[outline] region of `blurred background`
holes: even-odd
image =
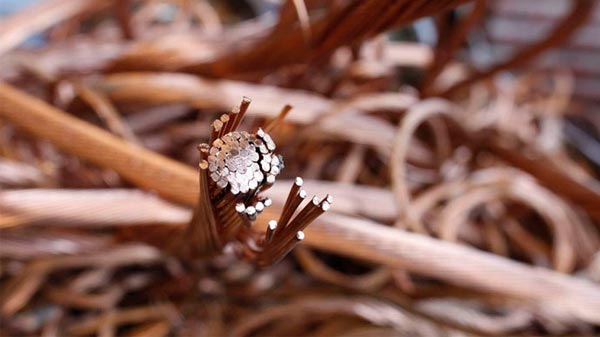
[[[600,0],[435,0],[220,0],[1,0],[0,5],[0,336],[594,336],[600,331]],[[279,263],[263,269],[240,257],[232,243],[216,257],[191,258],[174,252],[197,243],[186,231],[198,199],[198,144],[209,141],[212,121],[240,104],[243,96],[253,100],[240,129],[253,130],[286,115],[270,133],[286,163],[274,186],[264,193],[274,204],[258,218],[253,230],[261,234],[269,220],[279,216],[294,178],[301,175],[307,192],[334,197],[333,207],[306,229],[306,239]],[[280,113],[287,104],[293,106],[287,115]]]

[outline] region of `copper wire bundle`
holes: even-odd
[[[14,336],[423,336],[591,336],[600,333],[600,168],[597,153],[600,146],[600,120],[579,95],[582,77],[591,82],[595,63],[575,56],[573,72],[538,68],[528,62],[543,54],[560,66],[547,50],[561,44],[569,54],[582,45],[593,56],[598,18],[598,0],[501,1],[347,0],[343,1],[41,0],[39,4],[0,20],[0,335]],[[488,24],[496,31],[494,7],[531,23],[526,46],[517,43],[510,58],[487,48]],[[538,31],[536,21],[553,15],[553,29]]]
[[[272,203],[271,199],[259,195],[274,185],[276,177],[284,167],[283,156],[274,154],[276,146],[270,135],[260,128],[254,134],[237,130],[251,102],[249,98],[244,97],[239,107],[234,107],[230,113],[222,115],[211,123],[212,130],[209,142],[198,145],[201,156],[199,167],[200,182],[198,203],[187,231],[194,242],[199,248],[191,247],[192,253],[200,249],[198,255],[208,256],[220,253],[227,244],[234,240],[238,244],[235,248],[242,257],[263,267],[276,263],[289,253],[304,237],[302,230],[328,209],[334,199],[328,194],[322,202],[316,196],[292,219],[293,214],[306,196],[306,191],[300,189],[302,185],[302,179],[298,177],[292,186],[278,224],[272,219],[263,237],[252,231],[251,224]],[[291,108],[287,105],[277,118],[268,126],[272,130]]]

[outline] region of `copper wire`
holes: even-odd
[[[273,184],[283,165],[283,158],[273,153],[276,146],[269,134],[260,128],[253,134],[237,130],[251,101],[245,96],[238,108],[234,108],[229,114],[224,114],[212,123],[211,143],[198,145],[201,154],[200,169],[200,189],[198,203],[188,231],[203,249],[188,247],[189,252],[207,256],[219,253],[225,245],[233,241],[237,243],[242,256],[264,267],[277,262],[289,253],[304,237],[303,229],[326,210],[332,202],[332,198],[329,194],[323,202],[317,200],[305,207],[292,222],[288,225],[290,219],[299,205],[306,196],[306,192],[301,189],[303,181],[299,176],[292,186],[285,206],[280,217],[279,225],[274,221],[270,222],[264,238],[247,230],[252,222],[271,204],[271,199],[258,195]],[[279,119],[284,117],[290,107],[285,107]]]

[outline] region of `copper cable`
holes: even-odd
[[[466,286],[503,294],[554,306],[558,310],[586,321],[600,323],[600,288],[590,282],[545,270],[531,268],[523,264],[461,246],[382,226],[370,221],[330,214],[323,216],[307,229],[305,243],[310,246],[344,255],[402,268]],[[67,115],[60,111],[5,84],[0,84],[0,117],[6,118],[33,134],[48,139],[61,148],[99,165],[113,168],[125,178],[141,187],[154,190],[169,199],[192,206],[197,201],[196,174],[194,170],[171,160],[123,142],[92,126]],[[497,275],[496,279],[490,281],[487,275]],[[461,261],[461,264],[451,264],[446,261]],[[97,152],[103,152],[105,156],[98,156]],[[273,212],[266,210],[267,215]]]

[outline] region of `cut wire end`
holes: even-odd
[[[234,107],[228,114],[224,114],[211,123],[212,130],[209,143],[197,146],[202,157],[199,164],[201,185],[198,205],[190,227],[190,234],[196,236],[197,241],[207,248],[201,251],[206,255],[212,255],[220,253],[225,245],[232,243],[237,246],[241,256],[260,266],[268,266],[280,260],[290,252],[304,237],[303,229],[329,208],[333,199],[329,194],[322,200],[315,197],[293,217],[301,203],[307,198],[307,192],[302,189],[303,181],[300,177],[295,178],[278,221],[270,220],[265,235],[250,230],[252,222],[256,220],[257,216],[273,203],[270,199],[259,195],[275,183],[277,176],[284,167],[283,158],[273,152],[277,147],[269,133],[284,117],[292,107],[286,106],[277,118],[271,121],[264,129],[260,128],[254,133],[237,130],[251,102],[250,98],[244,97],[238,108]]]

